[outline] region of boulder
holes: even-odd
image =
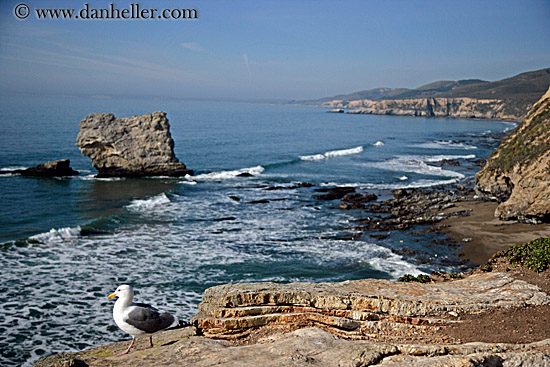
[[[24,169],[8,171],[2,171],[1,174],[19,174],[24,176],[45,177],[59,177],[76,175],[80,172],[73,170],[70,166],[70,159],[64,159],[62,160],[53,161],[40,164],[35,167]]]
[[[164,176],[179,177],[194,173],[187,169],[184,163],[178,161],[174,153],[174,142],[170,133],[170,126],[165,112],[154,112],[154,113],[126,118],[116,118],[113,114],[105,113],[97,113],[86,116],[80,123],[80,131],[78,135],[76,144],[83,154],[90,157],[93,165],[98,171],[98,177],[129,177]]]
[[[482,169],[476,176],[476,191],[479,196],[491,198],[500,203],[495,212],[495,216],[503,220],[516,220],[528,223],[550,222],[550,157],[550,88],[546,93],[531,109],[525,119],[493,153]]]

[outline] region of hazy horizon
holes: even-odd
[[[494,81],[550,66],[550,3],[542,0],[518,1],[427,1],[414,3],[403,1],[372,2],[356,1],[237,1],[233,2],[105,1],[24,1],[31,11],[27,19],[17,19],[14,12],[20,1],[9,0],[0,4],[0,78],[3,94],[13,93],[26,95],[149,96],[189,99],[252,100],[307,100],[377,88],[414,88],[439,80],[479,79]],[[88,7],[125,9],[137,4],[142,8],[175,9],[183,7],[198,10],[198,19],[102,19],[39,19],[34,12],[37,8],[74,8],[78,13],[88,3]]]

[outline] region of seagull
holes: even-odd
[[[131,286],[125,284],[118,287],[115,291],[107,297],[111,299],[118,296],[113,309],[113,317],[115,322],[120,329],[132,336],[132,342],[126,351],[117,355],[118,356],[127,355],[135,342],[136,337],[149,335],[150,341],[150,348],[153,348],[152,334],[167,328],[174,322],[174,317],[167,313],[161,313],[155,308],[147,304],[141,303],[133,303],[134,292]]]

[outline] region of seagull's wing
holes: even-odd
[[[164,329],[170,326],[174,321],[174,317],[167,313],[161,313],[156,309],[146,304],[135,304],[131,306],[124,319],[125,322],[147,333],[153,333]]]

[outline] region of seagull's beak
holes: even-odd
[[[111,299],[117,296],[116,293],[111,293],[113,294],[108,295],[108,299]]]

